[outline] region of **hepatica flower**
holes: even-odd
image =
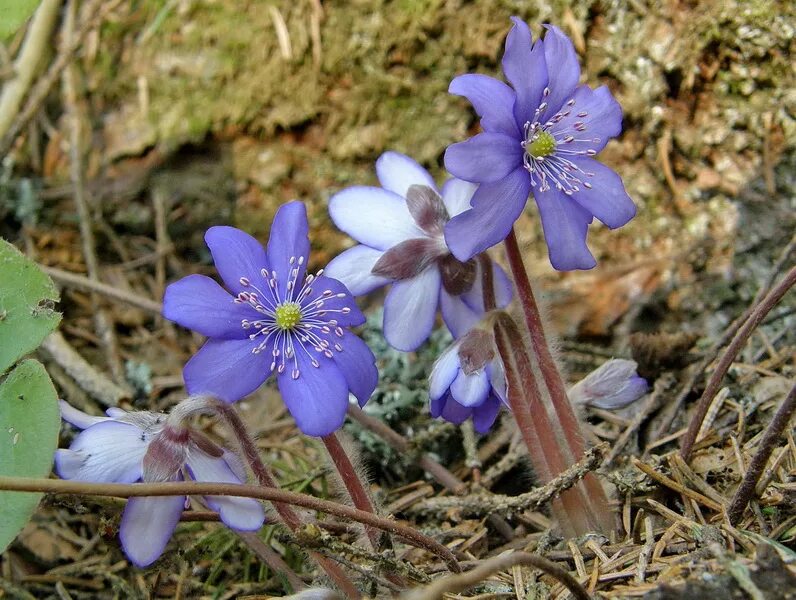
[[[354,186],[335,194],[330,200],[329,211],[335,225],[361,243],[335,258],[327,267],[327,274],[342,281],[356,297],[389,283],[393,284],[385,300],[383,331],[389,344],[402,351],[414,350],[427,339],[433,327],[437,308],[441,309],[443,319],[457,337],[465,332],[458,323],[469,321],[468,313],[483,311],[479,265],[470,255],[462,262],[453,256],[445,241],[444,229],[449,220],[467,209],[476,185],[457,179],[450,179],[439,192],[430,174],[411,158],[395,152],[386,152],[376,162],[376,172],[382,187]],[[497,302],[501,308],[511,300],[511,284],[501,268],[494,264]]]
[[[594,217],[612,229],[623,226],[635,215],[635,207],[617,174],[594,159],[610,140],[621,132],[622,111],[605,85],[594,90],[586,85],[578,85],[580,69],[572,43],[558,28],[548,24],[545,38],[534,43],[527,25],[515,16],[514,25],[507,38],[502,67],[509,85],[484,75],[468,74],[457,77],[450,83],[449,92],[468,98],[480,116],[483,132],[464,142],[451,145],[445,153],[445,167],[456,177],[480,184],[471,201],[472,209],[454,217],[446,227],[446,239],[453,254],[463,261],[506,238],[532,192],[538,207],[552,265],[559,270],[588,269],[597,264],[586,245],[587,229]]]
[[[621,359],[611,359],[590,373],[570,389],[568,393],[570,400],[577,404],[584,404],[608,410],[614,410],[622,408],[634,402],[648,392],[649,386],[646,380],[637,374],[637,363],[631,360]]]
[[[472,417],[474,429],[480,433],[486,433],[495,421],[501,405],[506,403],[506,385],[503,367],[497,355],[492,337],[485,331],[476,328],[470,331],[446,350],[435,363],[429,378],[430,411],[433,418],[441,417],[455,424],[459,424]]]
[[[227,290],[208,277],[193,274],[167,287],[163,313],[167,318],[210,338],[184,368],[183,375],[189,393],[214,395],[228,402],[236,401],[252,392],[274,372],[283,399],[302,432],[312,436],[325,436],[339,428],[344,421],[350,392],[364,405],[375,388],[378,375],[373,354],[365,343],[346,329],[366,321],[343,283],[322,274],[308,275],[306,269],[310,249],[306,209],[300,201],[281,206],[274,219],[267,248],[243,231],[230,227],[211,227],[204,237]]]
[[[92,417],[61,401],[62,419],[82,430],[68,449],[58,449],[55,456],[56,473],[64,479],[103,483],[165,482],[189,478],[197,481],[227,483],[245,483],[245,470],[235,454],[221,448],[200,433],[186,426],[170,423],[166,414],[142,411],[129,412],[116,408],[107,409],[107,417]],[[125,507],[120,526],[120,538],[123,549],[132,562],[140,567],[148,566],[161,555],[178,522],[186,504],[185,496],[165,496],[161,497],[131,497]],[[222,496],[206,496],[203,501],[212,509],[219,512],[222,521],[234,530],[257,531],[264,523],[264,511],[259,502],[250,498]]]

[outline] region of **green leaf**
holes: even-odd
[[[0,19],[0,39],[4,39],[11,36],[32,15],[39,3],[39,0],[0,0],[0,14],[3,16]]]
[[[44,338],[56,328],[62,316],[54,310],[54,304],[59,298],[58,293],[49,277],[32,261],[26,257],[7,241],[0,239],[0,320],[0,375],[23,356],[38,347]]]
[[[60,428],[60,415],[55,388],[42,364],[32,358],[20,363],[0,386],[0,475],[15,477],[45,477],[49,475],[52,465]],[[35,511],[42,494],[0,491],[0,554],[10,544]]]

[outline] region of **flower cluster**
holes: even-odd
[[[595,217],[612,229],[624,226],[635,214],[635,207],[617,174],[594,159],[610,140],[621,132],[622,110],[605,86],[592,90],[588,85],[578,85],[580,70],[576,54],[571,42],[558,28],[548,24],[546,37],[533,43],[527,23],[515,17],[514,26],[507,37],[502,69],[510,85],[484,75],[470,74],[459,76],[451,82],[449,92],[468,98],[480,117],[483,132],[467,141],[451,145],[445,153],[445,167],[456,177],[480,184],[472,199],[472,208],[450,220],[445,233],[450,249],[457,258],[464,261],[505,239],[532,192],[539,211],[552,265],[558,270],[591,269],[596,263],[586,244],[588,226]]]
[[[74,440],[69,449],[58,449],[55,456],[55,469],[61,478],[87,482],[122,483],[175,481],[190,478],[197,481],[223,483],[245,483],[245,470],[237,455],[218,446],[200,433],[162,414],[144,411],[128,412],[118,408],[108,408],[106,417],[92,417],[61,401],[62,418],[82,431]],[[119,534],[123,549],[132,562],[140,567],[148,566],[161,555],[177,524],[187,503],[186,496],[165,496],[161,497],[133,497],[128,500],[121,521]],[[259,502],[253,499],[228,496],[208,496],[203,498],[207,506],[219,513],[222,522],[231,528],[244,531],[257,531],[264,523],[264,511]]]
[[[267,249],[245,232],[231,227],[211,227],[204,237],[227,291],[209,277],[193,274],[167,287],[163,312],[166,318],[211,338],[186,365],[183,373],[187,390],[192,394],[211,394],[229,402],[237,401],[254,391],[274,372],[283,399],[301,431],[310,436],[325,436],[340,428],[344,421],[350,392],[364,405],[375,388],[378,375],[373,354],[363,341],[347,329],[365,322],[346,286],[320,272],[308,275],[306,270],[310,249],[306,208],[302,202],[291,202],[280,207],[274,219]]]

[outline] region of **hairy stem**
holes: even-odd
[[[791,389],[785,400],[778,409],[759,442],[757,452],[749,465],[742,481],[732,500],[728,510],[728,517],[731,524],[735,524],[742,516],[745,508],[755,492],[756,485],[764,470],[776,444],[796,411],[796,384]]]
[[[796,267],[792,267],[779,284],[763,297],[737,332],[716,366],[697,405],[696,412],[693,416],[682,442],[680,453],[684,460],[688,461],[702,423],[727,371],[750,336],[770,311],[796,282]]]
[[[333,433],[321,438],[342,480],[355,507],[365,512],[376,513],[374,506],[369,495],[354,466],[335,433]],[[366,533],[374,552],[380,548],[378,531],[370,527],[366,527]]]

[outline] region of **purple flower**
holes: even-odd
[[[610,410],[620,409],[634,402],[646,394],[649,388],[647,381],[636,373],[637,365],[636,361],[621,359],[611,359],[589,374],[570,389],[568,394],[572,402],[579,404],[584,404]]]
[[[539,211],[552,265],[559,270],[590,269],[597,263],[586,246],[587,227],[595,217],[612,229],[624,226],[635,214],[635,207],[617,174],[594,159],[610,139],[621,132],[622,111],[605,85],[593,91],[588,85],[578,85],[580,69],[572,43],[558,28],[548,24],[546,37],[532,45],[531,33],[524,21],[514,17],[514,26],[508,35],[502,64],[504,73],[511,86],[485,75],[468,74],[457,77],[450,83],[449,92],[468,98],[481,118],[483,132],[464,142],[451,145],[445,153],[445,167],[455,176],[480,185],[471,201],[472,209],[454,217],[446,227],[445,235],[451,250],[458,259],[465,260],[504,240],[522,212],[529,194],[533,193]]]
[[[441,417],[455,424],[459,424],[472,417],[475,430],[481,433],[486,433],[495,421],[501,405],[506,403],[506,387],[505,376],[502,364],[497,356],[492,336],[485,331],[475,328],[469,332],[445,351],[436,362],[429,379],[430,412],[433,417]]]
[[[62,418],[83,431],[74,440],[69,449],[58,449],[55,456],[55,469],[61,478],[88,482],[109,483],[161,482],[180,480],[184,474],[197,481],[225,483],[242,483],[246,481],[245,469],[235,454],[219,447],[197,431],[184,426],[170,424],[166,414],[147,412],[127,412],[116,407],[106,410],[107,417],[92,417],[61,401]],[[152,564],[163,552],[179,520],[187,501],[185,496],[165,496],[161,497],[133,497],[128,500],[120,524],[120,540],[125,553],[136,566],[143,567]],[[222,521],[230,528],[246,531],[257,531],[264,523],[264,512],[260,502],[250,498],[222,496],[206,496],[203,501],[212,509],[218,511]]]
[[[207,276],[191,275],[167,287],[163,313],[167,318],[210,338],[185,366],[183,376],[189,393],[214,395],[228,402],[234,402],[254,391],[275,371],[282,398],[303,433],[313,436],[325,436],[338,429],[344,422],[350,391],[364,406],[376,386],[378,375],[373,354],[365,343],[346,329],[366,321],[342,282],[319,273],[307,276],[306,267],[310,250],[306,209],[302,202],[291,202],[280,207],[274,219],[267,248],[242,231],[231,227],[211,227],[204,237],[228,292]]]
[[[466,210],[477,186],[458,179],[451,179],[444,184],[440,195],[430,174],[411,158],[395,152],[386,152],[376,162],[376,172],[382,187],[350,187],[334,195],[330,201],[329,211],[335,225],[361,243],[335,258],[327,267],[327,274],[342,281],[356,297],[389,283],[393,284],[385,300],[383,331],[389,344],[402,351],[413,351],[428,338],[433,327],[438,305],[446,323],[456,336],[467,331],[459,323],[470,321],[469,312],[483,313],[480,267],[476,260],[458,261],[445,243],[444,228],[450,218]],[[510,302],[512,291],[510,282],[500,267],[494,265],[497,302],[501,308]]]

